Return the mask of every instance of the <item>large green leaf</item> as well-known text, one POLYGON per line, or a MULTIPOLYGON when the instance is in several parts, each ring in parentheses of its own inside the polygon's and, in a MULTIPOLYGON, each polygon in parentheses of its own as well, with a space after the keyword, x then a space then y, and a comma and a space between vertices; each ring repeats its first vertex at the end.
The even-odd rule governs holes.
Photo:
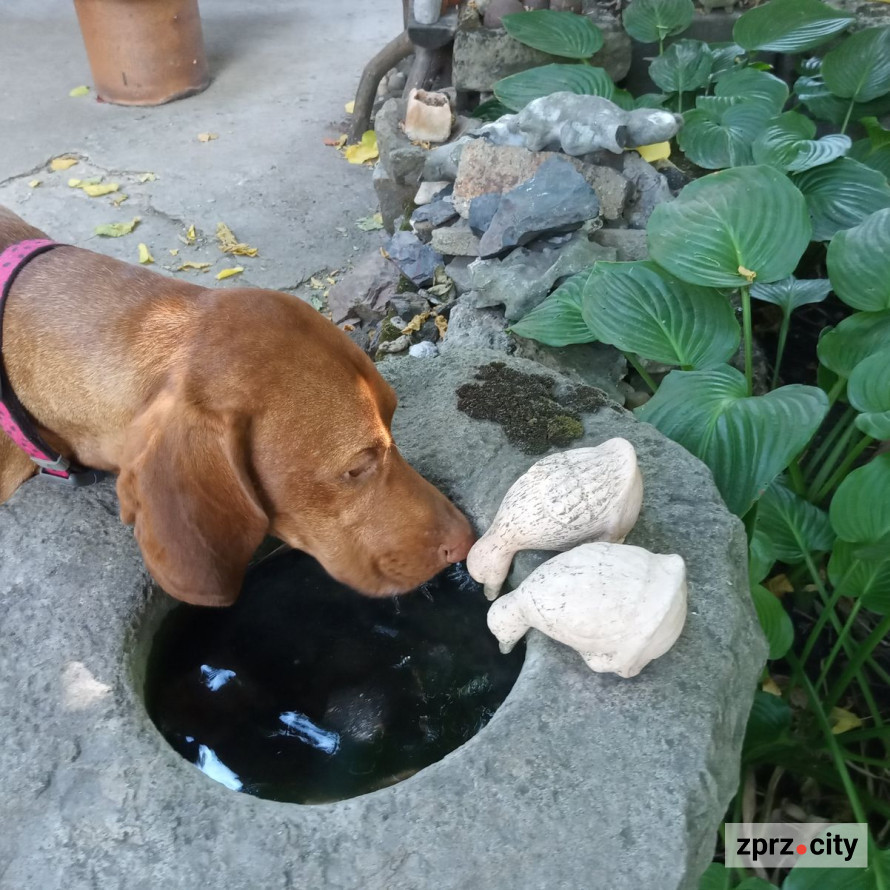
POLYGON ((823 60, 821 69, 825 84, 832 94, 859 102, 866 102, 890 93, 890 27, 865 29, 849 36, 837 47, 826 54, 823 60))
POLYGON ((755 695, 748 721, 743 746, 743 758, 755 753, 755 749, 778 741, 789 730, 791 719, 791 711, 789 705, 779 696, 758 690, 755 695))
POLYGON ((681 33, 692 23, 695 10, 692 0, 633 0, 623 13, 624 30, 634 39, 643 43, 652 43, 661 42, 667 37, 681 33))
POLYGON ((648 224, 649 255, 663 267, 683 280, 709 287, 734 287, 750 283, 752 272, 756 281, 767 283, 788 277, 793 272, 811 238, 811 226, 803 196, 786 177, 771 167, 763 165, 730 169, 705 176, 687 185, 674 201, 661 204, 654 209, 648 224))
POLYGON ((890 186, 880 173, 849 158, 839 158, 831 163, 792 175, 791 179, 804 195, 813 221, 813 240, 828 241, 840 230, 853 227, 877 210, 890 206, 890 186))
POLYGON ((715 96, 720 97, 738 97, 747 103, 754 102, 765 105, 770 109, 773 115, 779 114, 788 98, 789 92, 787 84, 779 78, 766 72, 750 68, 733 69, 719 76, 715 89, 715 96))
POLYGON ((713 57, 706 43, 695 40, 680 40, 673 44, 660 56, 651 63, 649 70, 650 79, 663 91, 680 93, 693 91, 708 85, 713 63, 713 57))
POLYGON ((847 27, 855 18, 852 14, 841 12, 816 0, 773 0, 743 14, 735 24, 733 31, 734 40, 748 50, 797 53, 820 45, 847 27))
POLYGON ((849 378, 855 367, 869 356, 885 348, 890 341, 890 310, 881 312, 869 313, 856 313, 840 322, 836 327, 823 331, 817 345, 817 352, 820 362, 831 371, 844 378, 849 378))
POLYGON ((868 435, 879 440, 890 440, 890 341, 888 347, 866 358, 856 366, 850 376, 847 389, 847 396, 850 403, 860 414, 856 419, 856 426, 868 435))
POLYGON ((795 385, 781 387, 765 395, 748 397, 744 375, 728 366, 701 371, 674 371, 668 374, 651 400, 636 411, 639 419, 649 422, 704 461, 711 470, 717 485, 730 510, 740 516, 744 515, 781 471, 799 454, 815 432, 827 412, 828 402, 826 394, 815 387, 795 385))
POLYGON ((733 42, 724 43, 709 43, 713 58, 711 77, 713 82, 728 71, 739 70, 746 64, 747 54, 743 47, 733 42))
POLYGON ((857 225, 837 233, 832 239, 827 252, 827 266, 832 285, 838 297, 853 308, 869 312, 881 311, 890 308, 890 206, 870 215, 857 225))
POLYGON ((615 85, 604 69, 588 65, 550 64, 520 72, 502 79, 494 84, 494 93, 498 100, 514 111, 519 111, 534 99, 562 91, 585 95, 595 95, 610 99, 614 96, 615 85))
POLYGON ((855 141, 848 154, 849 157, 881 173, 886 179, 890 180, 890 146, 876 148, 868 138, 855 141))
POLYGON ((593 342, 596 338, 584 321, 581 312, 581 305, 585 283, 589 275, 589 270, 575 275, 568 279, 540 304, 508 329, 518 336, 536 340, 550 346, 560 347, 572 344, 593 342))
POLYGON ((839 486, 832 500, 829 513, 832 525, 839 538, 848 542, 873 543, 883 539, 890 531, 890 452, 876 456, 865 465, 852 471, 839 486))
POLYGON ((762 581, 769 573, 776 560, 775 551, 772 542, 766 534, 755 529, 749 544, 749 580, 752 584, 762 581))
POLYGON ((828 566, 828 575, 832 584, 841 591, 842 596, 853 598, 861 598, 865 607, 882 614, 890 614, 890 541, 876 551, 861 544, 839 540, 835 544, 828 566))
POLYGON ((740 330, 729 301, 717 291, 683 282, 650 261, 620 263, 597 262, 586 283, 581 310, 585 323, 598 340, 658 362, 696 368, 714 367, 727 361, 738 349, 740 330))
MULTIPOLYGON (((684 125, 677 137, 680 148, 689 159, 702 168, 714 170, 753 164, 751 145, 762 132, 772 113, 769 109, 755 102, 727 106, 724 110, 716 114, 700 108, 687 112, 684 116, 684 125)), ((705 103, 704 108, 713 107, 717 103, 705 103)), ((699 97, 712 100, 718 97, 699 97)))
POLYGON ((588 59, 603 47, 603 34, 590 18, 570 12, 546 9, 503 15, 502 23, 508 34, 521 43, 549 54, 574 59, 588 59))
POLYGON ((796 309, 802 306, 823 301, 831 291, 831 283, 826 279, 799 279, 792 276, 770 284, 755 284, 751 287, 750 294, 753 298, 779 306, 785 315, 789 315, 796 309))
POLYGON ((767 164, 789 172, 798 172, 826 164, 844 155, 851 146, 851 139, 845 135, 833 134, 815 140, 816 126, 812 120, 797 112, 785 112, 764 129, 752 146, 754 163, 767 164))
POLYGON ((769 645, 768 657, 772 660, 784 657, 793 643, 794 631, 791 620, 778 597, 761 585, 756 584, 751 587, 752 597, 759 622, 769 645))
POLYGON ((766 535, 772 543, 776 559, 794 565, 804 561, 806 554, 815 551, 827 552, 832 548, 835 537, 828 514, 787 488, 780 480, 775 480, 759 502, 756 520, 757 531, 766 535))
POLYGON ((817 119, 828 121, 837 127, 841 126, 850 112, 850 120, 857 121, 871 115, 881 115, 890 112, 890 94, 866 103, 855 103, 851 113, 849 109, 849 100, 841 99, 831 94, 819 73, 818 63, 813 69, 814 73, 799 77, 794 83, 794 93, 817 119))

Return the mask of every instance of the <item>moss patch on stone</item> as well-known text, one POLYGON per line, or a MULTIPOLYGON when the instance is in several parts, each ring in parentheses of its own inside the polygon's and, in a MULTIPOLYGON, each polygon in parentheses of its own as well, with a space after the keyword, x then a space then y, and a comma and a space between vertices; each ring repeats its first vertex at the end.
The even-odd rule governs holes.
POLYGON ((479 368, 475 376, 479 383, 467 383, 457 389, 458 409, 475 419, 490 420, 500 424, 511 444, 528 454, 540 454, 555 446, 562 447, 583 436, 583 426, 579 415, 613 403, 606 394, 594 387, 579 385, 560 399, 555 395, 553 379, 549 376, 520 373, 501 362, 493 362, 479 368))

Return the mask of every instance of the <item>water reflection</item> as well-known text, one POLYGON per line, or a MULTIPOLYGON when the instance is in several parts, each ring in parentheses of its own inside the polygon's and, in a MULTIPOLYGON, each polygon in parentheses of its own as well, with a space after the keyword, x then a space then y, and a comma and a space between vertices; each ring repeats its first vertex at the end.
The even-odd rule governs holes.
POLYGON ((488 603, 466 572, 453 568, 414 593, 396 600, 364 599, 330 579, 310 557, 295 551, 271 556, 249 572, 239 603, 227 610, 209 610, 183 605, 171 611, 159 632, 150 658, 146 697, 151 716, 174 749, 226 787, 282 801, 314 803, 346 798, 400 781, 447 754, 485 726, 516 680, 524 652, 502 656, 484 621, 488 603))

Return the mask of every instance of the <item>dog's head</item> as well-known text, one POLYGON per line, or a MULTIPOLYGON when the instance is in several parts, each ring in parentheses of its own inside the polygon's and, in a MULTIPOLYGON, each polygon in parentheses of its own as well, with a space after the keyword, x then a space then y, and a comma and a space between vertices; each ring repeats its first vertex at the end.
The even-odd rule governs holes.
POLYGON ((248 561, 266 533, 313 554, 333 577, 368 595, 381 596, 408 591, 453 562, 464 559, 474 537, 465 516, 405 462, 393 442, 389 427, 396 404, 395 394, 363 352, 311 307, 283 293, 245 289, 207 292, 206 305, 184 339, 166 387, 153 398, 128 431, 118 484, 123 520, 132 524, 149 570, 169 594, 191 603, 227 606, 237 597, 248 561))

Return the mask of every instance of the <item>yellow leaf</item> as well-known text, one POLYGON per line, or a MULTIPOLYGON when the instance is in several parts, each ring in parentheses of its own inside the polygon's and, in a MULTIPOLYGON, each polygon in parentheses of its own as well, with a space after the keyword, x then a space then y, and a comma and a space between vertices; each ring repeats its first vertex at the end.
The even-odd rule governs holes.
POLYGON ((420 331, 420 329, 430 316, 430 311, 428 310, 420 314, 414 316, 411 320, 402 330, 402 334, 407 334, 420 331))
POLYGON ((209 269, 212 263, 206 262, 185 262, 178 267, 176 271, 195 270, 203 271, 209 269))
POLYGON ((238 242, 234 234, 228 226, 224 223, 220 222, 217 226, 217 235, 220 251, 236 255, 255 257, 258 253, 258 249, 250 246, 245 243, 238 242))
POLYGON ((33 189, 36 188, 41 185, 41 180, 37 179, 36 179, 29 181, 28 186, 33 189))
POLYGON ((95 234, 106 237, 119 237, 131 233, 140 222, 140 218, 136 217, 128 223, 116 223, 99 225, 94 230, 95 234))
POLYGON ((741 265, 738 268, 738 273, 747 279, 748 284, 753 283, 757 273, 746 268, 741 265))
POLYGON ((311 288, 314 289, 319 290, 324 288, 324 285, 321 280, 313 276, 314 277, 310 277, 309 283, 311 288))
POLYGON ((206 132, 198 134, 197 138, 199 142, 206 143, 219 138, 217 133, 206 132))
POLYGON ((82 186, 83 182, 81 179, 72 178, 68 180, 67 185, 72 188, 78 188, 82 186))
POLYGON ((123 193, 118 193, 111 200, 112 205, 119 207, 123 203, 128 200, 129 196, 123 193))
POLYGON ((347 102, 344 107, 347 114, 353 114, 354 112, 355 103, 353 99, 353 101, 347 102))
POLYGON ((70 168, 79 163, 79 159, 68 156, 62 156, 51 160, 50 167, 53 172, 58 172, 70 169, 70 168))
POLYGON ((379 154, 377 143, 376 135, 373 130, 368 130, 363 135, 360 143, 348 146, 344 150, 344 154, 348 161, 353 164, 361 164, 377 158, 379 154))
POLYGON ((223 280, 239 274, 243 272, 244 268, 240 266, 229 268, 221 270, 216 276, 216 280, 223 280))
POLYGON ((780 698, 782 696, 781 689, 772 677, 768 676, 763 682, 761 687, 762 691, 780 698))
POLYGON ((440 339, 444 338, 447 332, 448 326, 448 320, 442 315, 437 315, 435 318, 435 323, 438 330, 440 339))
POLYGON ((157 178, 156 174, 152 172, 146 172, 139 177, 139 182, 141 183, 154 182, 157 178))
POLYGON ((193 244, 196 240, 196 229, 193 223, 189 228, 186 233, 186 240, 188 244, 193 244))
POLYGON ((150 264, 154 263, 154 259, 145 243, 139 243, 138 248, 139 264, 150 264))
POLYGON ((326 279, 327 283, 332 286, 336 284, 337 282, 336 278, 332 276, 327 276, 326 279))
POLYGON ((766 581, 764 585, 767 589, 779 598, 784 594, 794 592, 794 587, 790 582, 786 574, 782 573, 775 576, 766 581))
POLYGON ((90 90, 89 86, 81 85, 70 90, 69 95, 71 97, 77 97, 84 96, 89 94, 90 90))
POLYGON ((670 143, 666 141, 664 142, 638 147, 635 149, 646 162, 651 162, 670 158, 670 143))
POLYGON ((100 197, 119 191, 119 184, 115 183, 95 184, 85 183, 80 186, 83 191, 90 197, 100 197))
POLYGON ((850 711, 837 707, 831 709, 829 716, 829 721, 834 735, 838 735, 853 729, 861 727, 863 723, 862 719, 850 711))
POLYGON ((180 252, 178 248, 176 249, 168 249, 171 256, 178 256, 180 252))

